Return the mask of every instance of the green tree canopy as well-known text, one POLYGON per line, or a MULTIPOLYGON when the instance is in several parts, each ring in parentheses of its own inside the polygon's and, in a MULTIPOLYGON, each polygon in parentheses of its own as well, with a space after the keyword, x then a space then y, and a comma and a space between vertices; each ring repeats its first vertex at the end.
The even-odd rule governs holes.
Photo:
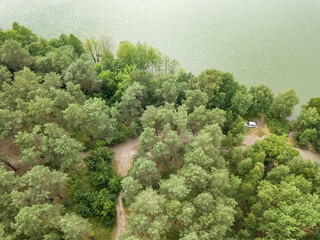
POLYGON ((287 117, 291 116, 292 112, 294 108, 299 102, 299 98, 295 90, 294 89, 290 89, 279 93, 275 98, 272 105, 272 113, 275 117, 280 119, 284 119, 287 117))
POLYGON ((33 60, 29 53, 26 49, 22 48, 21 43, 20 43, 15 40, 6 40, 1 47, 0 52, 0 62, 5 65, 12 71, 17 71, 21 70, 25 67, 29 67, 33 64, 33 60))
POLYGON ((270 108, 273 102, 273 94, 270 88, 269 88, 263 84, 261 84, 257 86, 250 87, 249 92, 252 96, 252 103, 248 111, 248 114, 254 116, 258 116, 259 113, 267 115, 270 112, 270 108))

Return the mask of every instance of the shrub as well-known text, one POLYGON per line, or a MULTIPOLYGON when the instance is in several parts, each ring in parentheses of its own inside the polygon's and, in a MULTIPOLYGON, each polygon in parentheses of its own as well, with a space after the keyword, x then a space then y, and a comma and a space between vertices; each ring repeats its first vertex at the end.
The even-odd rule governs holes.
POLYGON ((267 125, 271 133, 275 134, 280 136, 284 134, 287 135, 288 135, 289 131, 290 131, 291 127, 288 120, 281 121, 281 120, 274 118, 268 118, 266 119, 267 125))
POLYGON ((74 212, 79 215, 85 218, 87 218, 91 216, 91 209, 89 207, 82 203, 78 203, 80 204, 76 204, 73 208, 74 212))

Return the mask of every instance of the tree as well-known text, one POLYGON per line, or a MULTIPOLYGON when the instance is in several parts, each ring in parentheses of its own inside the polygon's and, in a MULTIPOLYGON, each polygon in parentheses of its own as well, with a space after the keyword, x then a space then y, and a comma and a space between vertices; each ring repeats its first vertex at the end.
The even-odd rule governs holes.
POLYGON ((299 143, 301 147, 307 147, 308 143, 314 143, 315 147, 317 147, 316 143, 319 138, 320 140, 320 136, 318 133, 317 129, 319 129, 320 125, 320 116, 316 108, 303 106, 295 124, 297 131, 295 132, 295 136, 299 143))
POLYGON ((76 37, 72 34, 70 34, 68 40, 68 44, 72 46, 75 52, 78 56, 81 56, 85 51, 83 45, 83 43, 76 37))
POLYGON ((7 30, 5 33, 5 35, 6 39, 10 40, 11 39, 15 40, 21 43, 23 47, 24 47, 34 42, 37 42, 38 40, 38 36, 35 34, 29 29, 23 26, 16 22, 13 22, 12 26, 12 30, 7 30))
POLYGON ((201 74, 197 77, 199 78, 191 78, 189 82, 189 84, 191 89, 198 89, 206 93, 208 97, 208 101, 210 106, 211 106, 214 99, 214 93, 219 90, 219 85, 221 84, 222 80, 222 72, 219 71, 214 69, 210 69, 212 70, 208 70, 201 72, 201 74))
POLYGON ((100 89, 103 94, 105 99, 109 99, 113 97, 118 89, 118 85, 119 83, 115 80, 117 80, 115 76, 114 77, 114 73, 109 70, 105 71, 102 71, 99 75, 99 77, 102 81, 100 89))
POLYGON ((178 135, 183 134, 183 135, 187 135, 189 133, 187 128, 188 118, 188 114, 186 105, 182 104, 184 105, 182 105, 178 107, 178 111, 174 114, 173 119, 173 123, 175 127, 174 129, 178 131, 178 135))
POLYGON ((130 172, 130 176, 131 176, 136 180, 144 187, 148 187, 150 186, 159 179, 159 173, 154 162, 146 158, 137 158, 139 159, 135 159, 132 171, 130 172))
POLYGON ((67 83, 66 84, 66 91, 72 96, 75 98, 77 103, 79 104, 83 104, 85 102, 86 98, 83 92, 82 92, 79 84, 74 84, 70 82, 69 82, 67 83))
POLYGON ((163 106, 161 106, 157 108, 153 106, 148 106, 147 108, 140 119, 144 128, 150 127, 155 129, 156 136, 157 134, 158 136, 163 129, 164 127, 168 122, 172 127, 174 124, 174 117, 175 115, 174 104, 169 104, 167 103, 163 106))
POLYGON ((34 202, 37 198, 41 201, 45 201, 50 198, 57 196, 61 199, 63 198, 63 194, 66 187, 68 178, 66 174, 59 171, 50 171, 48 167, 40 166, 35 166, 29 171, 21 177, 21 182, 23 182, 28 189, 24 190, 25 197, 31 199, 32 197, 34 202))
MULTIPOLYGON (((76 103, 76 99, 68 92, 61 89, 51 88, 50 89, 51 98, 53 99, 53 102, 55 109, 58 113, 60 113, 60 111, 65 109, 71 104, 76 103)), ((58 115, 60 116, 60 114, 57 114, 58 115)))
POLYGON ((265 138, 261 141, 257 141, 254 145, 253 147, 255 152, 264 152, 266 155, 265 161, 267 162, 280 163, 285 163, 291 160, 300 153, 292 147, 292 146, 285 142, 285 136, 282 136, 272 135, 265 138))
POLYGON ((43 81, 44 79, 44 81, 43 85, 48 89, 52 88, 56 88, 58 89, 62 87, 62 83, 61 76, 59 74, 52 72, 45 74, 43 81))
POLYGON ((263 84, 261 84, 257 86, 250 87, 249 92, 252 96, 252 103, 248 111, 248 114, 252 116, 258 116, 259 113, 267 115, 270 111, 270 108, 273 102, 273 95, 270 89, 263 84))
POLYGON ((221 78, 222 81, 220 85, 219 84, 219 89, 216 89, 214 94, 215 94, 213 101, 214 106, 216 107, 228 111, 231 105, 231 101, 235 93, 239 90, 240 90, 240 84, 235 80, 233 75, 230 73, 222 73, 221 78))
POLYGON ((155 191, 149 188, 142 192, 136 197, 136 201, 130 206, 130 211, 131 213, 125 233, 121 235, 120 239, 129 239, 129 237, 133 236, 139 239, 151 239, 158 240, 162 239, 167 231, 170 225, 168 223, 168 216, 166 216, 164 206, 165 200, 164 196, 160 195, 155 191))
POLYGON ((134 65, 136 56, 136 49, 134 45, 131 42, 127 41, 122 41, 124 42, 120 42, 119 47, 118 45, 117 57, 122 60, 125 64, 130 65, 134 65))
POLYGON ((241 116, 238 115, 236 119, 232 120, 232 122, 229 128, 228 127, 226 123, 225 126, 223 130, 226 131, 228 130, 227 134, 227 138, 224 141, 225 148, 226 147, 233 147, 234 145, 238 145, 242 144, 244 137, 245 134, 247 130, 245 125, 244 124, 245 121, 244 120, 241 116))
POLYGON ((242 160, 241 161, 238 165, 237 167, 236 174, 239 176, 244 176, 248 174, 253 167, 253 162, 251 158, 246 158, 242 160))
POLYGON ((63 233, 65 239, 81 239, 90 232, 90 224, 85 220, 73 214, 67 214, 63 216, 64 209, 62 205, 58 203, 52 204, 56 197, 62 198, 67 182, 67 175, 59 171, 50 171, 47 167, 41 166, 35 166, 21 177, 15 176, 13 171, 6 171, 2 166, 0 169, 0 237, 7 240, 28 238, 37 240, 46 239, 61 239, 63 233))
POLYGON ((261 226, 261 230, 266 231, 267 238, 272 239, 282 239, 286 238, 293 239, 303 239, 306 234, 305 229, 313 228, 319 224, 319 218, 320 216, 318 212, 319 206, 316 202, 315 198, 310 202, 297 203, 293 205, 289 205, 285 203, 279 203, 278 208, 268 210, 263 213, 264 219, 267 222, 261 226), (306 213, 308 216, 306 219, 306 213))
POLYGON ((63 117, 68 130, 71 132, 77 132, 81 130, 81 127, 84 127, 86 124, 86 119, 87 117, 84 111, 84 107, 78 104, 70 104, 68 107, 68 108, 63 111, 63 117))
POLYGON ((165 167, 166 165, 170 165, 173 167, 177 167, 174 165, 179 165, 180 156, 181 150, 182 152, 183 145, 178 135, 173 131, 171 129, 169 124, 167 124, 164 128, 162 135, 162 140, 154 144, 152 151, 152 160, 156 162, 158 168, 160 166, 165 167))
POLYGON ((43 239, 43 236, 57 229, 58 227, 59 221, 61 217, 62 207, 61 205, 52 205, 45 203, 47 204, 37 204, 30 207, 25 207, 21 209, 15 218, 15 223, 11 225, 15 230, 17 235, 24 235, 35 240, 39 239, 43 239))
POLYGON ((60 74, 69 67, 75 58, 75 54, 74 49, 70 46, 63 46, 59 48, 58 48, 51 52, 50 52, 46 55, 49 61, 49 64, 51 61, 52 68, 54 71, 60 74))
POLYGON ((207 121, 207 112, 205 106, 201 105, 200 107, 196 107, 192 113, 188 115, 188 123, 189 127, 192 131, 193 135, 196 135, 198 131, 199 131, 206 125, 207 121))
POLYGON ((318 135, 317 129, 313 128, 314 129, 307 129, 301 132, 300 133, 297 137, 299 144, 302 148, 306 148, 310 142, 312 143, 316 142, 318 135))
POLYGON ((307 106, 306 104, 307 108, 311 108, 312 107, 316 108, 318 113, 320 114, 320 97, 318 98, 311 98, 307 104, 307 106))
POLYGON ((42 129, 38 126, 35 126, 32 133, 23 132, 19 132, 16 136, 16 142, 21 149, 21 159, 25 164, 30 165, 34 165, 45 164, 53 168, 58 168, 63 171, 75 165, 81 161, 81 157, 80 152, 83 148, 81 144, 74 139, 69 137, 56 123, 48 123, 44 125, 44 129, 42 129))
POLYGON ((59 222, 59 226, 61 229, 66 240, 77 240, 86 239, 89 237, 91 230, 91 225, 87 220, 80 217, 75 214, 71 213, 73 214, 67 214, 61 218, 59 222))
POLYGON ((299 132, 307 129, 310 128, 318 128, 320 123, 320 114, 318 113, 316 108, 311 107, 309 108, 303 107, 299 115, 295 124, 299 132))
POLYGON ((231 100, 231 104, 230 109, 236 117, 236 115, 244 116, 247 114, 248 110, 252 103, 252 98, 253 98, 251 94, 247 92, 247 90, 245 86, 243 85, 241 85, 239 90, 235 93, 231 100))
POLYGON ((290 173, 296 175, 296 176, 301 175, 305 178, 309 180, 309 181, 313 181, 316 177, 316 170, 315 165, 310 159, 304 160, 301 156, 297 156, 292 159, 292 160, 288 162, 288 166, 290 167, 290 173))
POLYGON ((100 62, 101 52, 102 51, 101 46, 94 38, 86 38, 85 42, 84 43, 84 47, 85 49, 88 53, 93 59, 94 62, 96 63, 100 62))
POLYGON ((116 137, 117 132, 116 125, 116 119, 112 118, 111 113, 111 109, 105 105, 102 99, 97 98, 93 98, 85 101, 83 108, 85 113, 87 117, 87 121, 86 122, 89 130, 88 134, 94 139, 104 139, 107 143, 111 143, 116 137))
POLYGON ((9 70, 13 71, 17 71, 21 70, 25 67, 28 67, 32 65, 33 61, 33 60, 28 51, 23 48, 22 47, 20 43, 14 40, 6 40, 1 47, 0 52, 0 62, 7 66, 9 70))
POLYGON ((126 90, 121 98, 121 101, 119 105, 119 109, 124 115, 127 122, 130 123, 136 120, 141 116, 143 112, 144 102, 144 96, 145 87, 143 86, 139 83, 136 82, 126 90))
POLYGON ((40 38, 37 42, 33 42, 29 44, 27 48, 31 56, 44 56, 49 52, 53 50, 53 47, 49 45, 49 43, 46 39, 42 38, 40 38))
MULTIPOLYGON (((319 224, 319 210, 320 206, 318 203, 318 196, 316 195, 306 194, 302 192, 295 186, 295 182, 288 182, 284 181, 277 185, 274 185, 267 181, 262 181, 258 189, 258 202, 251 207, 252 212, 251 216, 255 218, 256 223, 254 227, 251 226, 252 236, 254 236, 258 231, 266 239, 303 239, 307 234, 312 236, 313 228, 319 224), (309 229, 308 232, 304 230, 309 229)), ((251 223, 248 220, 247 223, 251 223)))
POLYGON ((31 100, 28 104, 27 111, 28 109, 29 122, 33 123, 30 125, 40 125, 52 121, 54 117, 54 112, 55 112, 53 107, 54 103, 51 99, 45 98, 43 98, 36 96, 34 100, 31 100))
POLYGON ((9 83, 12 81, 12 75, 11 73, 6 66, 0 66, 0 85, 1 87, 4 82, 9 83))
POLYGON ((187 90, 185 91, 186 99, 183 103, 186 104, 187 108, 189 113, 194 111, 195 107, 199 107, 202 105, 206 106, 208 101, 208 97, 206 93, 198 89, 194 89, 196 90, 187 90))
POLYGON ((124 198, 127 204, 129 205, 134 202, 135 198, 138 194, 141 189, 142 189, 142 185, 137 181, 139 180, 135 180, 130 176, 128 176, 122 180, 122 186, 123 190, 124 198))
POLYGON ((299 98, 295 90, 294 89, 290 89, 279 93, 275 98, 271 107, 273 116, 280 119, 284 119, 287 117, 291 116, 292 112, 294 108, 299 102, 299 98))
POLYGON ((92 209, 94 213, 97 217, 104 225, 109 226, 113 224, 115 220, 116 213, 116 209, 115 204, 116 206, 115 200, 115 196, 110 193, 106 188, 104 188, 99 191, 94 193, 93 198, 92 209))
POLYGON ((142 156, 143 156, 153 149, 153 147, 158 140, 157 136, 155 136, 155 129, 149 127, 145 127, 143 132, 142 133, 139 138, 139 145, 142 147, 139 147, 138 154, 142 154, 142 156))
MULTIPOLYGON (((0 96, 5 103, 7 109, 9 107, 12 109, 17 109, 19 101, 21 103, 24 101, 28 101, 32 99, 32 95, 29 93, 34 92, 40 88, 40 84, 41 78, 34 73, 28 68, 24 68, 22 71, 16 72, 14 76, 14 80, 12 85, 5 83, 2 86, 2 91, 0 96)), ((20 109, 24 111, 26 110, 22 109, 20 109)))
MULTIPOLYGON (((142 70, 137 70, 133 68, 134 69, 130 71, 130 76, 128 80, 125 84, 124 90, 135 83, 139 83, 141 85, 145 87, 145 96, 146 100, 148 98, 152 99, 153 98, 155 93, 154 84, 152 80, 152 76, 149 72, 142 70)), ((148 103, 151 104, 153 104, 153 102, 148 103)))
POLYGON ((83 55, 69 66, 67 70, 63 73, 64 78, 64 82, 66 83, 70 82, 74 84, 80 84, 82 90, 91 94, 99 89, 99 84, 95 74, 94 67, 93 63, 87 59, 85 55, 83 55))
POLYGON ((186 180, 184 177, 172 174, 169 179, 160 181, 160 193, 164 195, 170 199, 174 200, 183 201, 188 195, 190 191, 191 190, 187 187, 186 180))
POLYGON ((169 103, 175 103, 178 96, 178 89, 177 82, 175 76, 171 75, 160 75, 157 79, 157 86, 155 89, 155 95, 157 98, 160 105, 161 103, 161 105, 166 102, 169 103))
POLYGON ((112 64, 114 60, 114 55, 108 50, 104 50, 104 51, 102 55, 101 68, 103 71, 107 70, 111 70, 112 68, 112 64))
POLYGON ((25 119, 25 114, 19 110, 13 111, 12 111, 5 109, 0 109, 0 139, 4 139, 9 136, 12 136, 22 129, 23 123, 24 122, 23 119, 25 119))
POLYGON ((289 167, 284 165, 281 165, 274 168, 267 174, 266 180, 267 180, 275 184, 278 184, 288 176, 290 172, 290 168, 289 167))
POLYGON ((228 197, 226 193, 230 187, 228 173, 226 170, 213 168, 209 171, 206 171, 199 166, 192 164, 184 166, 178 174, 184 176, 186 180, 186 184, 191 190, 189 197, 192 203, 186 202, 177 218, 182 227, 180 231, 182 237, 187 237, 190 233, 194 233, 199 239, 225 239, 227 230, 233 225, 235 211, 234 207, 236 203, 233 199, 228 197))

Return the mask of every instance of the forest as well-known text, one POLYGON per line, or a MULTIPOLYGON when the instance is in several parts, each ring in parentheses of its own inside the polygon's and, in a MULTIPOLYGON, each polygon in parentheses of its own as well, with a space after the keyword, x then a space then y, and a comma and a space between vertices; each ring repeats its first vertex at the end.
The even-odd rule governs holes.
POLYGON ((264 84, 249 87, 236 81, 232 74, 215 69, 204 70, 197 76, 186 72, 176 59, 172 59, 145 43, 120 42, 116 51, 108 37, 88 38, 83 42, 73 35, 61 34, 58 38, 44 39, 27 28, 14 21, 10 30, 0 29, 0 240, 47 240, 112 239, 112 232, 116 223, 116 208, 118 193, 123 192, 123 202, 128 216, 124 232, 118 239, 141 240, 179 239, 184 240, 245 240, 300 239, 313 240, 320 239, 320 163, 302 157, 297 149, 303 149, 314 152, 320 152, 320 97, 310 99, 293 122, 288 120, 299 101, 299 97, 293 88, 275 94, 264 84), (133 158, 133 165, 125 178, 118 175, 112 163, 113 153, 110 147, 139 136, 139 148, 133 158), (242 146, 247 130, 245 122, 256 120, 265 124, 271 133, 249 147, 242 146), (3 149, 9 146, 18 149, 18 157, 3 149))

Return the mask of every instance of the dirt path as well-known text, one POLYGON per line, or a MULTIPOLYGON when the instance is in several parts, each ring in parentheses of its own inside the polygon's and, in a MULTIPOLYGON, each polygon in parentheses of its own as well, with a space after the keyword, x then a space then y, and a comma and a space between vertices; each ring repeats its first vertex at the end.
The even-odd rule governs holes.
POLYGON ((252 134, 247 134, 244 136, 243 145, 248 146, 253 145, 255 142, 264 138, 264 136, 260 138, 259 136, 252 134))
MULTIPOLYGON (((0 142, 0 154, 4 155, 4 156, 8 157, 9 160, 11 165, 17 169, 16 174, 20 176, 21 176, 29 170, 29 169, 30 168, 21 162, 19 157, 20 153, 20 149, 15 143, 13 138, 8 138, 1 141, 0 142)), ((13 170, 7 166, 3 163, 0 162, 0 166, 3 165, 8 170, 13 170)))
POLYGON ((126 176, 129 169, 131 168, 132 164, 132 158, 133 156, 136 152, 138 148, 139 143, 139 139, 137 138, 135 139, 131 139, 123 143, 114 146, 110 148, 111 150, 115 152, 114 156, 113 157, 113 164, 117 172, 120 176, 124 177, 126 176))
MULTIPOLYGON (((132 165, 133 157, 137 150, 139 145, 139 140, 137 137, 136 139, 132 139, 120 144, 114 146, 110 148, 111 150, 115 152, 114 156, 113 157, 113 165, 120 176, 125 177, 127 174, 132 165)), ((113 239, 118 239, 119 235, 124 232, 125 228, 126 218, 125 210, 124 210, 122 201, 123 195, 122 191, 121 191, 117 199, 117 204, 116 208, 117 212, 117 223, 115 235, 113 239)))
POLYGON ((320 161, 320 154, 318 153, 312 152, 310 151, 297 148, 294 148, 299 151, 301 155, 304 159, 310 159, 315 162, 318 161, 320 161))
MULTIPOLYGON (((298 148, 294 148, 299 151, 302 157, 302 158, 306 159, 310 159, 313 161, 320 161, 320 154, 318 153, 313 152, 306 150, 305 150, 298 148)), ((262 136, 261 139, 259 136, 252 134, 248 134, 246 135, 245 135, 243 143, 244 146, 248 146, 253 145, 256 141, 261 140, 266 136, 262 136)))

